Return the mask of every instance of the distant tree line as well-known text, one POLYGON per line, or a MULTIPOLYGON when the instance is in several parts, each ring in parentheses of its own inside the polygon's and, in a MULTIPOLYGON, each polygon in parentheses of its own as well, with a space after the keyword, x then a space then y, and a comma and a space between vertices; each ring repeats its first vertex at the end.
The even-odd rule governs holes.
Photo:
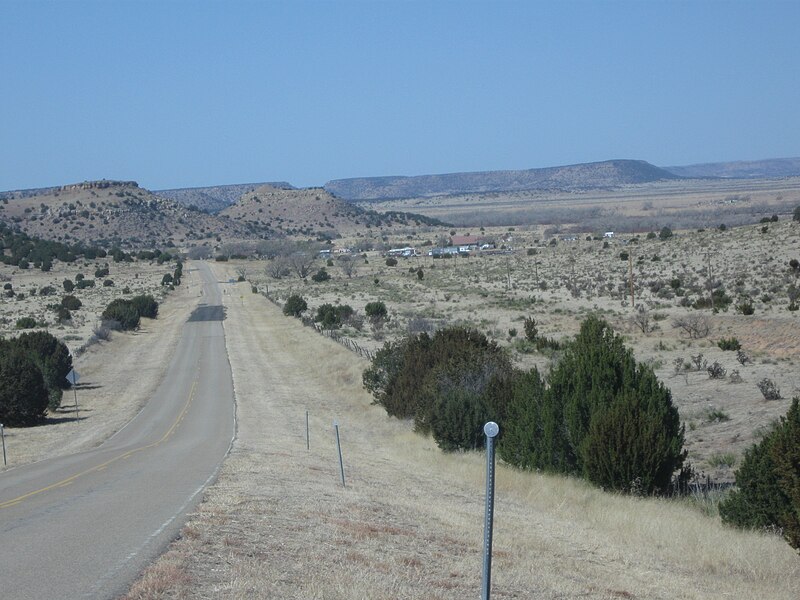
POLYGON ((59 242, 39 239, 13 229, 4 223, 0 223, 0 261, 9 265, 14 265, 24 269, 32 266, 48 272, 52 267, 53 261, 57 259, 63 262, 74 262, 80 255, 86 259, 105 258, 107 254, 106 250, 96 247, 88 247, 81 245, 70 245, 59 242))
POLYGON ((13 265, 25 269, 32 267, 48 272, 52 267, 54 259, 67 263, 75 262, 79 257, 89 260, 110 257, 116 262, 131 262, 136 258, 140 260, 154 260, 161 264, 166 261, 174 259, 174 255, 157 250, 142 250, 134 254, 129 253, 116 246, 107 249, 97 246, 86 246, 80 243, 70 244, 33 237, 23 232, 14 229, 8 225, 0 222, 0 261, 8 265, 13 265))

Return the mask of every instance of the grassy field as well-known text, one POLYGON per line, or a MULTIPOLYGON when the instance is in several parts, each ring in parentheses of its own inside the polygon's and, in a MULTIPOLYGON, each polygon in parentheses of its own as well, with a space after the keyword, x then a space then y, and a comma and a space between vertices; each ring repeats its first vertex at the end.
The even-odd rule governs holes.
MULTIPOLYGON (((360 386, 360 375, 367 362, 280 312, 279 308, 241 282, 224 295, 227 308, 225 326, 237 400, 239 429, 233 451, 216 481, 178 539, 130 590, 127 599, 198 598, 376 599, 381 598, 458 599, 477 596, 480 589, 484 459, 481 454, 442 454, 431 440, 412 433, 410 423, 388 418, 360 386), (341 487, 332 426, 335 419, 340 425, 347 487, 341 487), (305 411, 310 411, 310 450, 306 450, 305 411)), ((733 531, 686 502, 609 495, 573 479, 547 477, 499 467, 494 544, 493 598, 796 598, 800 592, 800 564, 796 554, 776 535, 733 531)))

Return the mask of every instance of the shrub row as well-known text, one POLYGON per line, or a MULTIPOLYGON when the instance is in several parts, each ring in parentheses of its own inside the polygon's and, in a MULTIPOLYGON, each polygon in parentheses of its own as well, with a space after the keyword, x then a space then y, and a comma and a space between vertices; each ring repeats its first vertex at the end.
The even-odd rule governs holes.
POLYGON ((130 299, 115 299, 108 305, 102 314, 101 318, 105 321, 111 321, 119 323, 119 328, 123 330, 133 330, 139 327, 141 317, 152 318, 156 318, 158 311, 158 304, 152 295, 140 295, 130 299))
POLYGON ((517 467, 581 476, 602 487, 612 490, 648 494, 666 492, 676 471, 681 469, 685 460, 684 431, 668 389, 658 381, 649 365, 636 363, 631 352, 603 319, 589 316, 576 339, 567 345, 562 359, 546 379, 535 369, 525 372, 513 368, 505 352, 475 329, 456 327, 439 330, 431 337, 424 333, 385 344, 363 375, 363 384, 391 416, 413 419, 417 431, 430 432, 443 450, 475 449, 483 445, 482 424, 495 419, 502 428, 497 447, 502 459, 517 467))

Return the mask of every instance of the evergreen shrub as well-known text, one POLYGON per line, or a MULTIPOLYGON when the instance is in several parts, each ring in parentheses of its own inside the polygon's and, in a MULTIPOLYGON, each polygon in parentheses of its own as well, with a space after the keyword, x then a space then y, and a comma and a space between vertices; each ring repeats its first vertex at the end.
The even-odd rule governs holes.
POLYGON ((744 459, 736 474, 736 489, 718 506, 723 522, 745 528, 779 531, 793 548, 800 550, 800 399, 795 397, 787 414, 761 441, 746 451, 744 459))

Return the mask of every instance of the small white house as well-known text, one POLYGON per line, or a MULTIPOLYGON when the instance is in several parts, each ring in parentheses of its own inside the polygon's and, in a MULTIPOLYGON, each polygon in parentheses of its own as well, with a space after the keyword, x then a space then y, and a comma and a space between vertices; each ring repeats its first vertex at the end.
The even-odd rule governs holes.
POLYGON ((614 238, 615 234, 616 233, 612 231, 608 231, 604 233, 604 238, 614 238))

